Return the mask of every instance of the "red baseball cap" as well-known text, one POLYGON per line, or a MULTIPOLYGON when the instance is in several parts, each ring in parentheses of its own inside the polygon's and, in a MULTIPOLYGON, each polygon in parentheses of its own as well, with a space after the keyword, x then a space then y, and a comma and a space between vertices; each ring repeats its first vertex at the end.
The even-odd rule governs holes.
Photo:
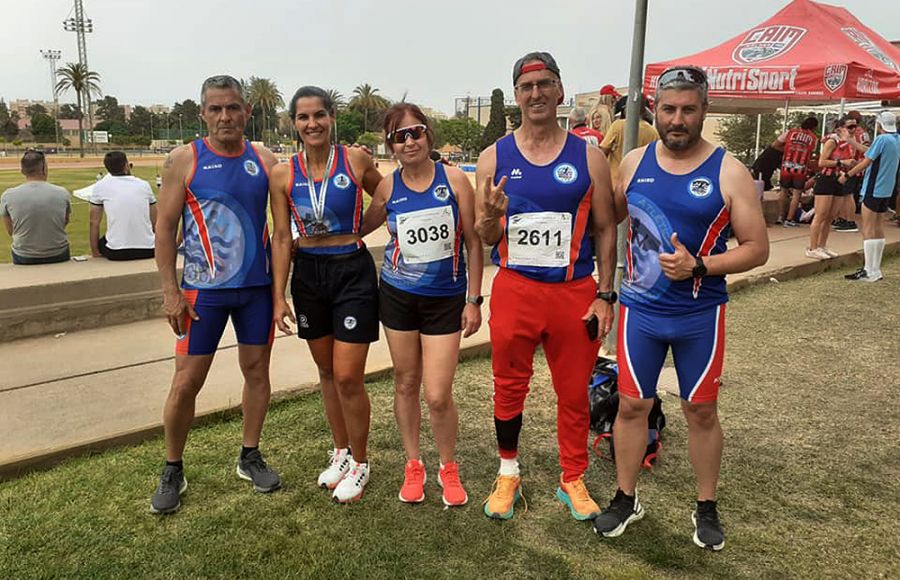
POLYGON ((600 95, 612 95, 617 98, 622 97, 616 90, 614 86, 610 84, 606 84, 599 91, 600 95))

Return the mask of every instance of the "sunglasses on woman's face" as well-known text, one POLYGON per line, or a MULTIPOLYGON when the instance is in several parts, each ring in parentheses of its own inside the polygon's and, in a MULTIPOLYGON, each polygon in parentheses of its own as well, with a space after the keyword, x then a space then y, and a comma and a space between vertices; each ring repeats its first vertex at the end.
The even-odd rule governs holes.
POLYGON ((404 144, 406 140, 410 136, 413 140, 417 140, 423 137, 427 131, 427 127, 423 124, 418 124, 407 127, 396 129, 387 135, 388 141, 394 144, 404 144))

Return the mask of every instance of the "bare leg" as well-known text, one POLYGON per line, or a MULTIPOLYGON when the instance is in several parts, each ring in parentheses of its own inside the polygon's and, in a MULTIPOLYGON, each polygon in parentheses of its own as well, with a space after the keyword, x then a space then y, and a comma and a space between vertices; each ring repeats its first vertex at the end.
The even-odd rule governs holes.
POLYGON ((723 444, 723 436, 717 413, 717 406, 715 402, 710 403, 694 404, 682 400, 682 406, 688 426, 688 436, 689 454, 697 481, 698 501, 715 500, 720 467, 723 444))
POLYGON ((367 462, 367 444, 370 420, 370 402, 364 383, 365 363, 369 347, 368 343, 361 344, 341 342, 335 339, 333 360, 334 376, 334 386, 337 392, 354 460, 361 463, 367 462))
POLYGON ((421 410, 419 396, 422 379, 422 359, 419 335, 418 331, 399 331, 385 328, 385 333, 388 343, 394 368, 395 393, 394 400, 394 412, 407 460, 420 459, 420 438, 421 410))
POLYGON ((425 392, 425 399, 429 409, 430 419, 441 462, 445 464, 455 460, 455 450, 458 434, 459 417, 452 395, 452 385, 459 356, 460 332, 446 335, 422 335, 423 360, 425 392))
POLYGON ((331 429, 334 445, 337 449, 343 449, 349 447, 349 438, 336 388, 334 384, 333 354, 334 348, 334 337, 330 335, 325 337, 307 341, 319 373, 321 391, 327 420, 331 429))
POLYGON ((615 448, 617 481, 619 489, 628 495, 634 495, 642 460, 647 446, 648 418, 655 399, 638 399, 620 394, 618 414, 614 423, 613 437, 615 448))
POLYGON ((269 366, 271 350, 271 345, 248 345, 238 344, 240 367, 244 377, 244 387, 242 397, 243 425, 243 446, 248 447, 255 447, 259 445, 260 435, 267 412, 271 393, 269 366))
POLYGON ((165 404, 163 417, 166 452, 166 460, 171 461, 181 460, 190 428, 194 417, 195 409, 195 400, 206 379, 214 355, 180 355, 175 358, 176 368, 171 387, 165 404))
POLYGON ((830 226, 832 218, 832 208, 833 196, 827 195, 816 195, 814 198, 815 214, 810 229, 810 238, 809 249, 814 250, 819 247, 824 245, 830 226))

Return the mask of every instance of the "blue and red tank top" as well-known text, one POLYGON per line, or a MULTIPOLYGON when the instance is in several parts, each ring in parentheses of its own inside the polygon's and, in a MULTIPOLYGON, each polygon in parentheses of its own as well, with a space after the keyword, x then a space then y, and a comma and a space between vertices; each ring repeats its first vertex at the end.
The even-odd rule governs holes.
POLYGON ((563 149, 555 160, 544 166, 534 165, 520 153, 512 133, 496 142, 497 161, 495 183, 504 175, 508 179, 504 190, 509 199, 506 215, 501 221, 503 232, 501 238, 492 251, 492 260, 494 264, 542 282, 559 282, 575 280, 591 275, 594 268, 589 227, 591 207, 592 184, 587 165, 587 142, 567 132, 563 149))
MULTIPOLYGON (((336 144, 335 157, 330 174, 325 178, 329 180, 327 186, 323 219, 324 229, 319 233, 327 235, 354 234, 360 232, 363 213, 363 189, 352 171, 346 146, 336 144)), ((292 216, 292 230, 301 237, 308 237, 319 234, 314 232, 317 223, 308 188, 309 175, 300 154, 295 154, 291 160, 291 184, 289 204, 292 216)), ((317 254, 345 254, 363 247, 362 240, 354 243, 338 246, 312 247, 303 247, 302 252, 317 254)), ((317 195, 321 195, 323 180, 313 180, 317 195)))
POLYGON ((450 184, 443 164, 437 162, 432 183, 422 192, 412 190, 402 181, 400 168, 394 172, 392 192, 386 204, 387 224, 391 237, 385 248, 384 257, 381 273, 381 281, 401 290, 415 294, 429 296, 453 296, 465 293, 467 288, 467 277, 462 249, 463 235, 457 198, 450 184))
POLYGON ((185 201, 183 212, 184 263, 182 287, 188 289, 229 289, 259 286, 271 284, 269 235, 267 221, 269 180, 268 171, 254 147, 245 140, 241 153, 232 156, 215 151, 205 138, 191 142, 194 156, 194 167, 186 184, 185 201))
POLYGON ((672 281, 664 275, 659 262, 659 254, 674 252, 671 240, 673 232, 692 255, 701 257, 725 252, 730 230, 730 216, 720 188, 720 172, 725 153, 724 149, 718 148, 696 169, 684 175, 671 174, 659 166, 656 154, 659 141, 648 145, 626 191, 628 207, 628 229, 626 245, 625 268, 621 289, 621 304, 641 310, 662 314, 686 314, 728 302, 725 276, 707 276, 703 278, 672 281))

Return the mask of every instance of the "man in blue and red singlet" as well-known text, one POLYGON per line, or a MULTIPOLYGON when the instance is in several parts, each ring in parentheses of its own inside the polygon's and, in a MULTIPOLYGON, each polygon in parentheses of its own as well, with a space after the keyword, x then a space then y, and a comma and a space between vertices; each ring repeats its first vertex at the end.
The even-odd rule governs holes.
POLYGON ((251 482, 256 491, 269 492, 281 487, 280 477, 267 466, 257 448, 270 397, 269 363, 273 334, 269 236, 267 222, 269 171, 278 162, 271 152, 248 143, 242 135, 251 109, 243 97, 241 85, 235 78, 224 75, 207 78, 201 89, 201 114, 210 135, 174 150, 164 162, 156 228, 156 257, 164 294, 164 311, 176 336, 175 373, 164 411, 166 462, 158 488, 150 501, 153 513, 172 513, 180 507, 180 496, 187 486, 181 459, 194 414, 195 400, 204 383, 227 322, 231 319, 238 342, 238 356, 244 379, 243 403, 243 443, 237 467, 238 476, 251 482), (179 287, 176 275, 176 229, 180 219, 183 225, 184 249, 183 279, 179 287))
POLYGON ((706 75, 701 68, 676 66, 665 71, 658 79, 655 119, 661 140, 631 151, 623 160, 616 189, 617 205, 627 203, 629 223, 618 330, 619 408, 614 427, 618 491, 606 510, 594 520, 594 531, 610 538, 622 534, 628 524, 643 517, 644 510, 636 496, 636 481, 647 443, 648 418, 656 393, 659 374, 671 347, 688 429, 689 453, 697 480, 697 508, 693 515, 695 529, 693 540, 699 546, 716 550, 724 547, 724 535, 717 515, 716 494, 723 440, 716 404, 724 355, 725 304, 728 299, 724 275, 744 271, 763 264, 768 258, 768 241, 762 211, 750 174, 740 162, 700 136, 708 107, 706 75), (733 231, 739 245, 730 250, 726 247, 729 231, 733 231))
POLYGON ((500 458, 499 473, 483 511, 491 518, 510 519, 521 492, 518 458, 518 444, 535 349, 542 344, 557 397, 557 434, 562 472, 556 494, 577 520, 587 520, 600 513, 597 504, 592 500, 582 479, 588 466, 587 443, 589 420, 587 385, 600 344, 597 339, 611 330, 615 294, 612 290, 616 236, 609 168, 601 151, 556 125, 556 110, 564 95, 559 69, 551 54, 533 51, 515 63, 513 74, 516 101, 522 111, 522 126, 487 149, 478 157, 477 174, 476 228, 485 243, 493 245, 492 259, 499 269, 493 283, 490 304, 490 322, 494 384, 494 418, 500 458), (599 280, 595 282, 592 250, 596 251, 599 280))

